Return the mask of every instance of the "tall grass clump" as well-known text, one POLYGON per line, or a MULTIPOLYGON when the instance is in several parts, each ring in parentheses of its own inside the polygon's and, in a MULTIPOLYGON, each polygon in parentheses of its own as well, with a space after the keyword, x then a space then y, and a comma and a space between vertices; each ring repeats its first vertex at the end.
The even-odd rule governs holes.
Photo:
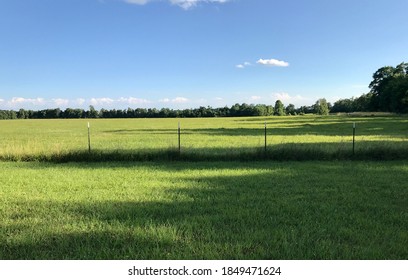
POLYGON ((268 146, 266 151, 262 148, 233 148, 227 149, 213 148, 203 149, 185 148, 180 151, 176 148, 143 150, 103 150, 95 149, 90 152, 86 150, 80 150, 68 151, 52 154, 48 153, 28 154, 8 154, 0 156, 0 161, 21 162, 102 162, 127 161, 221 161, 261 161, 265 160, 282 161, 314 161, 351 160, 371 160, 375 161, 380 160, 401 160, 408 159, 408 148, 401 144, 381 143, 365 144, 355 149, 354 155, 351 148, 343 145, 317 144, 314 145, 302 143, 287 143, 289 144, 272 145, 268 146))

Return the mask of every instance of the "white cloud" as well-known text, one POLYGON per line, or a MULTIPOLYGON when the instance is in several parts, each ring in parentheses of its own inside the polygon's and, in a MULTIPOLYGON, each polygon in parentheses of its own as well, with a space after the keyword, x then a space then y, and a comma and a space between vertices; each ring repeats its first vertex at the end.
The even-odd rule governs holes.
POLYGON ((170 1, 173 5, 177 5, 186 10, 191 8, 197 5, 198 2, 202 2, 198 0, 170 0, 170 1))
MULTIPOLYGON (((12 109, 17 109, 21 108, 30 109, 37 109, 52 108, 59 107, 64 109, 69 107, 74 108, 86 108, 90 105, 94 106, 98 108, 104 107, 111 108, 122 108, 134 105, 136 106, 138 105, 151 104, 152 102, 146 99, 139 98, 133 97, 107 98, 108 97, 86 99, 82 98, 72 99, 54 98, 50 99, 38 98, 32 98, 14 97, 7 100, 0 99, 0 104, 4 104, 7 108, 12 109)), ((181 102, 184 100, 181 98, 175 98, 173 103, 181 102)))
POLYGON ((14 104, 18 103, 22 103, 26 102, 26 99, 25 98, 17 97, 13 97, 10 101, 10 103, 14 104))
MULTIPOLYGON (((289 63, 288 62, 275 59, 258 59, 260 60, 256 61, 256 64, 266 66, 284 67, 288 67, 289 65, 289 63)), ((248 62, 243 62, 245 63, 237 64, 235 67, 239 69, 243 69, 247 67, 252 66, 252 63, 248 62)))
POLYGON ((94 106, 98 106, 109 105, 113 103, 114 101, 113 99, 109 98, 91 98, 90 100, 90 104, 94 106))
POLYGON ((249 66, 253 65, 249 62, 244 62, 244 63, 236 65, 236 68, 242 69, 248 66, 249 66))
POLYGON ((261 65, 270 66, 284 67, 288 67, 289 65, 289 63, 287 62, 275 59, 259 59, 256 63, 261 65))
POLYGON ((81 106, 86 102, 86 100, 82 98, 78 98, 77 100, 76 98, 76 103, 81 106))
MULTIPOLYGON (((172 5, 176 5, 186 10, 187 10, 196 6, 201 3, 225 3, 231 0, 166 0, 169 1, 172 5)), ((130 4, 143 5, 153 1, 155 0, 122 0, 125 2, 130 4)))
POLYGON ((151 0, 123 0, 126 2, 130 4, 144 5, 145 4, 149 2, 151 0))
POLYGON ((135 105, 146 104, 152 103, 149 100, 145 99, 138 98, 132 97, 121 97, 117 99, 113 99, 104 97, 106 98, 91 98, 89 101, 90 104, 94 106, 115 106, 115 104, 135 105))
POLYGON ((261 98, 261 96, 251 96, 250 99, 250 101, 259 101, 261 98))
POLYGON ((171 103, 175 104, 186 103, 190 101, 189 99, 182 97, 177 97, 173 99, 166 98, 162 99, 159 100, 160 103, 171 103))
POLYGON ((58 98, 56 99, 52 99, 52 102, 57 106, 67 106, 69 104, 69 100, 67 99, 62 99, 58 98))
POLYGON ((13 105, 22 104, 27 103, 25 104, 41 105, 45 103, 45 100, 42 98, 37 98, 33 99, 31 98, 13 97, 9 102, 9 104, 13 105))
POLYGON ((313 101, 312 99, 304 97, 300 95, 298 95, 292 96, 287 93, 284 92, 280 93, 276 93, 272 94, 272 98, 276 101, 277 100, 281 100, 286 106, 290 104, 293 104, 298 107, 301 106, 306 105, 310 105, 313 101))
POLYGON ((182 97, 177 97, 171 101, 174 103, 184 103, 189 102, 189 99, 182 97))
POLYGON ((168 103, 172 101, 168 98, 164 98, 164 99, 157 100, 162 103, 168 103))
POLYGON ((149 100, 145 99, 138 98, 132 97, 126 97, 128 98, 121 97, 116 101, 128 104, 133 104, 131 105, 140 104, 145 104, 152 103, 149 100))
POLYGON ((131 104, 147 104, 151 103, 150 101, 146 99, 143 99, 131 97, 129 98, 128 99, 128 103, 131 104))
POLYGON ((186 10, 198 5, 200 3, 225 3, 230 0, 170 0, 170 1, 173 5, 177 5, 186 10))

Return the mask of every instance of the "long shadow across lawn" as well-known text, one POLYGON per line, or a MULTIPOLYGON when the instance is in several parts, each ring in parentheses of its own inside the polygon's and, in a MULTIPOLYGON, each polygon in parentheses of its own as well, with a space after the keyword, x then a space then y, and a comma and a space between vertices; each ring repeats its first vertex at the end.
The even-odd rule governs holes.
MULTIPOLYGON (((356 122, 357 128, 357 134, 360 136, 377 136, 375 135, 395 137, 408 138, 408 127, 407 122, 402 121, 400 117, 392 120, 388 119, 381 121, 365 119, 340 121, 337 119, 326 121, 318 119, 318 121, 299 121, 297 118, 295 122, 286 121, 279 123, 267 120, 267 134, 270 135, 296 136, 301 135, 343 136, 351 135, 353 123, 356 122)), ((249 128, 244 126, 236 128, 221 127, 213 128, 196 128, 182 127, 181 134, 186 135, 224 136, 254 136, 263 135, 264 131, 264 122, 260 121, 258 128, 254 127, 249 128)), ((177 135, 177 129, 129 129, 109 130, 103 131, 104 133, 123 134, 164 134, 177 135)))
MULTIPOLYGON (((0 230, 0 259, 407 259, 408 253, 407 188, 400 183, 408 176, 408 171, 404 163, 392 163, 384 167, 380 164, 356 163, 258 163, 250 165, 246 163, 235 163, 229 164, 216 162, 203 165, 198 163, 154 164, 154 168, 168 171, 170 175, 165 181, 180 180, 181 185, 163 190, 161 201, 140 201, 136 199, 92 201, 58 202, 35 199, 24 202, 14 202, 14 222, 3 225, 0 230), (211 170, 213 175, 208 177, 194 176, 177 180, 178 175, 201 170, 206 171, 211 170), (34 218, 45 223, 55 223, 55 227, 41 229, 41 222, 35 225, 24 223, 27 218, 34 218), (225 172, 230 169, 240 171, 238 175, 232 176, 225 172), (258 171, 248 173, 251 168, 258 171)), ((137 172, 131 163, 92 163, 65 166, 77 168, 131 168, 132 172, 137 172)))
POLYGON ((70 162, 103 162, 126 161, 136 162, 155 161, 223 161, 227 162, 236 161, 264 161, 268 160, 281 161, 352 160, 404 160, 408 159, 408 145, 406 141, 370 141, 357 139, 354 146, 354 153, 352 138, 350 137, 345 141, 339 142, 295 143, 267 144, 266 149, 263 142, 259 146, 247 147, 234 146, 218 147, 208 147, 200 148, 193 145, 183 144, 180 151, 178 148, 172 147, 165 149, 130 149, 116 150, 94 149, 90 152, 87 150, 76 150, 58 154, 25 156, 15 158, 11 157, 0 158, 3 161, 28 161, 55 162, 59 163, 70 162))

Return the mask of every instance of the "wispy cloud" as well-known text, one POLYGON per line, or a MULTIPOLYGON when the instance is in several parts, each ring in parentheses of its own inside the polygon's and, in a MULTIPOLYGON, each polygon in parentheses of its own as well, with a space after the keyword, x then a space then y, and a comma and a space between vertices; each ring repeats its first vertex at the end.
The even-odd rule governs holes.
POLYGON ((123 0, 127 3, 132 4, 143 5, 151 1, 152 0, 123 0))
POLYGON ((8 109, 12 109, 15 110, 20 108, 29 109, 34 109, 59 108, 86 108, 90 105, 100 108, 106 107, 109 108, 124 108, 134 106, 143 106, 147 104, 151 104, 152 102, 146 99, 133 97, 122 97, 113 99, 106 97, 91 98, 87 99, 83 98, 72 99, 56 98, 51 99, 39 98, 33 98, 13 97, 7 100, 0 99, 0 103, 8 109))
POLYGON ((140 98, 130 97, 121 97, 117 99, 113 99, 104 97, 105 98, 91 98, 89 102, 91 105, 100 107, 103 106, 108 106, 112 107, 120 105, 128 106, 133 105, 142 105, 151 103, 149 100, 140 98))
MULTIPOLYGON (((221 4, 229 1, 231 0, 161 0, 163 1, 167 1, 171 3, 172 5, 176 5, 186 10, 190 9, 200 4, 201 3, 217 3, 221 4)), ((125 2, 130 4, 143 5, 147 4, 154 1, 161 1, 159 0, 122 0, 125 2)))
POLYGON ((90 100, 90 104, 94 106, 104 106, 109 105, 115 102, 114 101, 114 100, 110 98, 91 98, 90 100))
POLYGON ((184 97, 177 97, 173 99, 166 98, 162 99, 159 100, 160 103, 171 103, 175 104, 186 103, 190 101, 190 100, 184 97))
POLYGON ((44 99, 42 98, 29 98, 17 97, 13 97, 12 99, 8 101, 9 104, 14 105, 21 105, 28 104, 37 105, 41 105, 46 103, 44 99))
POLYGON ((252 102, 261 100, 262 97, 260 96, 252 96, 248 99, 251 101, 252 101, 252 102))
POLYGON ((242 69, 248 66, 249 66, 253 65, 249 62, 244 62, 244 63, 236 65, 236 68, 242 69))
POLYGON ((287 62, 275 59, 259 59, 256 63, 261 65, 270 66, 284 67, 288 67, 289 65, 289 63, 287 62))
POLYGON ((176 97, 176 98, 172 100, 172 102, 177 103, 185 103, 189 101, 189 99, 182 97, 176 97))
MULTIPOLYGON (((260 59, 256 61, 256 64, 264 66, 275 67, 288 67, 289 65, 289 63, 285 61, 274 59, 260 59)), ((239 69, 243 69, 249 66, 252 66, 252 63, 248 62, 245 62, 241 64, 237 64, 235 67, 239 69)))
POLYGON ((219 96, 205 99, 201 98, 197 99, 180 96, 151 100, 133 96, 116 98, 106 97, 80 98, 67 99, 63 98, 28 98, 20 97, 4 98, 0 99, 1 109, 11 110, 17 110, 21 108, 33 110, 38 110, 54 108, 59 108, 63 109, 70 108, 80 108, 87 109, 90 105, 94 106, 98 110, 103 108, 108 109, 145 108, 160 108, 167 107, 177 109, 182 109, 203 106, 210 106, 217 107, 226 105, 230 106, 236 103, 246 103, 255 104, 259 103, 272 104, 279 99, 286 105, 293 104, 297 107, 304 105, 308 105, 313 104, 315 100, 301 95, 291 95, 285 92, 276 92, 265 95, 257 93, 250 93, 236 97, 227 97, 219 96))
POLYGON ((75 103, 79 105, 80 106, 82 106, 86 101, 86 100, 82 98, 79 98, 75 100, 75 103))
POLYGON ((59 107, 62 106, 68 106, 70 101, 68 99, 64 99, 59 98, 55 99, 52 99, 52 101, 55 105, 59 107))
POLYGON ((282 93, 273 93, 271 96, 273 100, 281 100, 285 105, 294 104, 295 106, 299 106, 306 105, 312 102, 313 102, 313 100, 309 98, 304 97, 300 95, 291 96, 291 95, 285 92, 280 92, 282 93))
POLYGON ((117 101, 122 103, 134 105, 148 104, 152 102, 148 101, 150 100, 138 98, 132 97, 122 97, 117 100, 117 101))

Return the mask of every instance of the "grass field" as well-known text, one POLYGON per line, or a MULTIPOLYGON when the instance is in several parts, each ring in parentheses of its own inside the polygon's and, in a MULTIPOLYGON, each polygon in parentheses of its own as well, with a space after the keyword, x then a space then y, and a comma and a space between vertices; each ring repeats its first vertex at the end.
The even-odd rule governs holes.
POLYGON ((408 120, 404 117, 361 117, 333 116, 329 117, 301 116, 302 117, 267 118, 268 134, 268 154, 263 154, 264 118, 182 119, 182 154, 177 153, 177 119, 161 119, 91 120, 92 154, 87 153, 87 120, 34 120, 0 121, 0 259, 408 259, 408 120), (356 157, 351 157, 352 122, 357 124, 356 157), (297 161, 272 161, 268 158, 297 161), (384 161, 366 159, 390 159, 384 161))
POLYGON ((177 128, 179 120, 181 124, 181 158, 188 160, 250 159, 263 157, 276 160, 299 160, 352 159, 352 123, 356 123, 356 148, 357 159, 408 159, 408 118, 395 116, 375 117, 359 117, 337 116, 324 117, 308 116, 294 117, 244 118, 177 119, 130 119, 54 120, 13 120, 0 122, 0 160, 23 161, 39 160, 52 161, 103 160, 175 159, 179 158, 177 128), (87 124, 88 120, 91 124, 91 141, 92 153, 88 154, 87 124), (264 152, 264 122, 267 122, 267 153, 264 152))
POLYGON ((0 259, 408 259, 408 191, 406 181, 408 177, 408 166, 406 162, 393 161, 384 163, 364 162, 189 162, 155 163, 151 162, 67 163, 62 164, 31 162, 0 162, 0 259))

